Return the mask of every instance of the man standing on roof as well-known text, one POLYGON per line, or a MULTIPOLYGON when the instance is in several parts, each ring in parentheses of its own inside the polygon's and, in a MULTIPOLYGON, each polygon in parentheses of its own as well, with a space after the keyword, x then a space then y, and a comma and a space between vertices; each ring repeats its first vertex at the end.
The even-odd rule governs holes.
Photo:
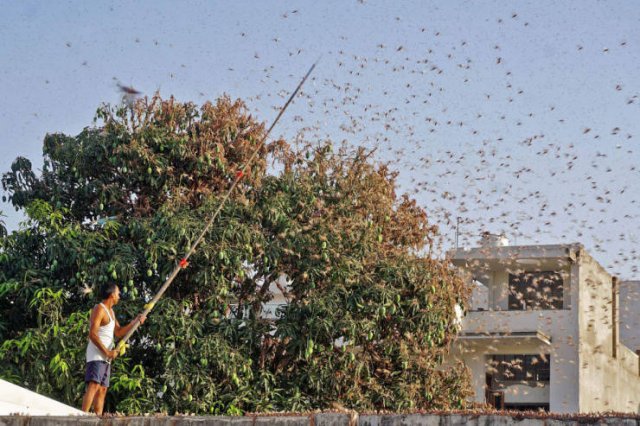
POLYGON ((116 318, 113 309, 120 299, 120 290, 116 283, 107 283, 101 289, 100 297, 102 301, 91 310, 89 340, 86 352, 86 372, 85 376, 86 390, 83 399, 82 410, 88 413, 92 406, 96 415, 102 415, 104 403, 108 387, 112 361, 119 355, 119 351, 114 349, 114 337, 119 338, 123 337, 137 322, 144 323, 147 317, 139 315, 125 327, 121 327, 116 318))

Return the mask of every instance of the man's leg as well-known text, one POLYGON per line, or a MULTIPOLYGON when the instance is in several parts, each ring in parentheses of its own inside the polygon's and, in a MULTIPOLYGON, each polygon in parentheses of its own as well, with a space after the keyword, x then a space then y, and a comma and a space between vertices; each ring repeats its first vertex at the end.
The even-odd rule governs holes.
POLYGON ((89 412, 94 402, 95 397, 97 392, 101 386, 98 382, 91 381, 87 383, 85 394, 83 398, 82 411, 89 412))
POLYGON ((94 409, 95 413, 100 416, 103 412, 103 408, 106 395, 107 391, 108 388, 100 385, 98 388, 95 398, 94 409))

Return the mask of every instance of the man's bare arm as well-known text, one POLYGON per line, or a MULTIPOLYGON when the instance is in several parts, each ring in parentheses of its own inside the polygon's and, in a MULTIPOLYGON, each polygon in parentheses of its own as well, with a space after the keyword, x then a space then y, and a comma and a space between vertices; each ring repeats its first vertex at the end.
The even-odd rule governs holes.
POLYGON ((137 317, 133 319, 130 323, 125 326, 124 327, 120 326, 119 322, 116 320, 115 334, 116 338, 120 339, 121 338, 126 335, 129 331, 138 321, 142 324, 143 324, 146 319, 146 316, 138 315, 137 317))

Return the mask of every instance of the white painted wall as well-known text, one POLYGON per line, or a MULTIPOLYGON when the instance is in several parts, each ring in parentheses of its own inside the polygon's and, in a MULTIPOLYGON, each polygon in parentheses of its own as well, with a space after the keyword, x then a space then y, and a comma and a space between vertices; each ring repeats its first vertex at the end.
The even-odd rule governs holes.
MULTIPOLYGON (((613 309, 612 277, 595 261, 585 252, 580 258, 581 270, 584 279, 580 281, 579 307, 579 321, 581 334, 579 355, 580 369, 580 409, 584 412, 608 411, 625 412, 640 412, 640 367, 637 355, 618 340, 614 341, 614 328, 623 329, 613 322, 614 314, 613 309), (616 353, 614 358, 614 344, 616 353)), ((619 306, 620 296, 616 299, 619 306)), ((617 315, 621 315, 619 309, 617 315)))
POLYGON ((82 415, 90 415, 77 409, 41 395, 6 381, 0 379, 0 415, 5 416, 16 414, 22 414, 34 416, 39 416, 48 415, 55 416, 82 415))

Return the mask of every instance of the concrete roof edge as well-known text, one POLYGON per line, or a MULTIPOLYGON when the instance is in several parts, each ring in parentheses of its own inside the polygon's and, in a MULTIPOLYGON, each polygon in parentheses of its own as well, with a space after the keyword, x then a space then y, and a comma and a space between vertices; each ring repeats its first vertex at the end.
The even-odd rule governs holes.
MULTIPOLYGON (((462 248, 450 250, 448 254, 451 259, 467 259, 476 257, 488 259, 498 257, 505 254, 511 254, 515 252, 539 250, 555 251, 555 252, 564 250, 583 251, 585 247, 580 243, 570 243, 566 244, 532 245, 515 245, 491 247, 492 246, 482 247, 462 248)), ((542 258, 547 257, 562 257, 554 255, 555 256, 538 256, 542 258)))

